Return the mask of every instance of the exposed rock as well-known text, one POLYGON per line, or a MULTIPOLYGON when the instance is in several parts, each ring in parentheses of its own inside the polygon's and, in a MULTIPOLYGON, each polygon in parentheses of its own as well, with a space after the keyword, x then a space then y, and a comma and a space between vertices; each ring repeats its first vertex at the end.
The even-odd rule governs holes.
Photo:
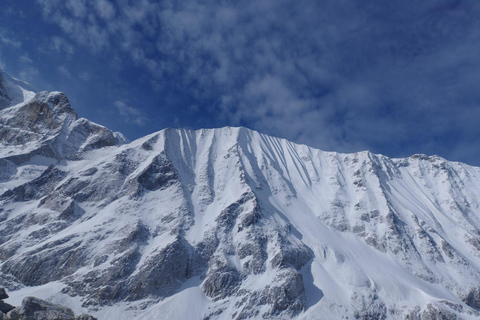
POLYGON ((288 315, 293 316, 304 310, 306 302, 305 294, 305 290, 302 276, 298 272, 289 272, 280 276, 285 279, 282 285, 273 287, 268 291, 267 298, 271 305, 271 309, 268 313, 269 316, 279 315, 280 313, 285 311, 288 315))
POLYGON ((53 93, 47 92, 39 92, 34 98, 19 109, 17 116, 10 119, 6 124, 12 127, 22 128, 27 128, 36 133, 44 133, 44 130, 54 130, 59 128, 68 117, 74 120, 79 118, 71 106, 65 94, 58 92, 53 93))
POLYGON ((241 282, 242 278, 241 274, 236 270, 232 268, 226 266, 218 269, 214 269, 208 274, 206 279, 203 284, 203 290, 206 295, 216 300, 222 299, 229 296, 233 295, 235 293, 241 282))
POLYGON ((265 263, 268 257, 267 248, 268 240, 265 236, 260 234, 253 229, 249 234, 248 241, 244 241, 239 244, 237 249, 237 253, 240 259, 244 259, 247 257, 252 257, 244 263, 243 268, 245 273, 250 274, 260 274, 266 271, 266 267, 265 263))
POLYGON ((283 272, 278 278, 281 284, 266 287, 263 291, 256 291, 246 296, 244 300, 236 305, 242 309, 235 319, 246 319, 256 317, 261 306, 269 305, 268 311, 262 314, 262 318, 270 318, 274 319, 283 314, 290 318, 298 314, 306 308, 306 303, 305 290, 302 277, 298 272, 290 269, 283 272))
POLYGON ((75 316, 75 320, 98 320, 98 319, 90 315, 86 314, 81 314, 83 315, 80 315, 76 317, 75 316))
POLYGON ((3 287, 4 285, 6 290, 13 291, 18 290, 24 287, 25 286, 21 284, 21 282, 12 275, 8 274, 6 274, 0 271, 0 283, 1 283, 3 287))
MULTIPOLYGON (((78 159, 80 152, 102 148, 108 146, 118 145, 126 142, 122 135, 114 133, 104 127, 82 118, 79 118, 65 95, 60 92, 40 92, 36 94, 31 93, 31 98, 8 113, 8 117, 0 115, 0 142, 5 148, 5 158, 15 164, 19 165, 29 161, 36 156, 40 156, 57 160, 66 159, 78 159)), ((2 103, 1 90, 0 85, 0 111, 2 103)))
POLYGON ((0 300, 0 313, 2 313, 6 314, 15 308, 15 307, 9 304, 4 302, 5 301, 0 300))
POLYGON ((426 309, 422 312, 420 320, 454 320, 461 319, 455 313, 444 308, 436 307, 431 304, 428 304, 426 309))
POLYGON ((5 288, 0 288, 0 299, 5 299, 9 298, 8 294, 6 292, 5 288))
POLYGON ((3 264, 2 271, 13 275, 20 280, 26 285, 34 286, 35 285, 41 285, 53 281, 61 279, 65 276, 73 273, 85 263, 85 259, 86 251, 80 246, 82 242, 74 242, 62 247, 55 247, 67 242, 72 238, 67 237, 53 242, 37 249, 37 252, 30 252, 27 256, 20 259, 10 260, 3 264))
POLYGON ((351 299, 351 306, 352 304, 354 318, 357 319, 367 320, 374 319, 383 320, 387 318, 387 309, 385 305, 379 298, 375 291, 369 288, 363 288, 352 294, 351 299))
MULTIPOLYGON (((98 319, 88 314, 84 314, 74 317, 73 311, 69 308, 33 297, 25 297, 21 306, 16 308, 0 300, 0 320, 68 320, 98 320, 98 319)), ((4 294, 0 295, 2 297, 8 296, 2 287, 0 291, 4 294)))
POLYGON ((272 267, 285 268, 291 267, 299 271, 307 262, 313 258, 313 254, 309 248, 304 245, 294 246, 289 243, 284 245, 281 249, 273 258, 271 262, 272 267))
POLYGON ((166 157, 164 153, 160 155, 155 157, 152 162, 137 178, 140 185, 146 189, 146 190, 153 191, 163 188, 166 188, 176 180, 178 179, 176 171, 169 160, 166 157))
POLYGON ((21 306, 10 311, 6 316, 11 320, 76 320, 73 311, 69 308, 56 304, 51 303, 34 297, 26 297, 22 302, 21 306))
POLYGON ((194 252, 192 247, 184 239, 178 238, 175 241, 147 260, 141 268, 141 271, 133 276, 128 282, 126 290, 126 300, 137 300, 147 297, 151 295, 159 297, 165 297, 174 293, 184 281, 192 276, 192 264, 194 252))
POLYGON ((41 176, 37 178, 32 181, 15 188, 7 191, 0 196, 0 200, 7 199, 13 201, 28 201, 34 199, 39 199, 44 196, 52 192, 56 184, 64 178, 66 174, 57 168, 55 166, 51 165, 43 172, 41 176))
POLYGON ((14 163, 8 160, 4 159, 0 159, 0 180, 6 180, 8 179, 17 173, 17 169, 14 163))
POLYGON ((472 308, 477 310, 480 311, 480 286, 469 291, 467 295, 463 298, 463 300, 466 304, 472 308))

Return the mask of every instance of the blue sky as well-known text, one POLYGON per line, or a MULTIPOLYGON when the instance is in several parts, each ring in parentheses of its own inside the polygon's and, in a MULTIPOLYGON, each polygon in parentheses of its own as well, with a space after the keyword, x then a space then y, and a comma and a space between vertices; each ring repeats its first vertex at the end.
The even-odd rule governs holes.
POLYGON ((78 114, 124 134, 131 140, 166 127, 200 128, 204 127, 243 126, 325 150, 352 152, 366 149, 393 157, 403 157, 416 153, 437 154, 448 159, 480 166, 480 5, 477 0, 395 1, 373 0, 312 0, 294 1, 272 0, 241 1, 186 0, 182 1, 120 0, 2 0, 0 15, 0 67, 13 76, 27 81, 40 90, 64 90, 78 114))

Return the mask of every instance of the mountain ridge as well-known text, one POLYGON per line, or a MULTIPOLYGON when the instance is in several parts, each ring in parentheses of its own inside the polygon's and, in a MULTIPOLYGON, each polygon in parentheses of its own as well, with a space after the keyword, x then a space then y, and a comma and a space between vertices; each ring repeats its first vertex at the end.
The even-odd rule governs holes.
MULTIPOLYGON (((264 318, 287 319, 336 319, 344 317, 363 319, 432 319, 441 317, 473 319, 479 316, 480 304, 480 168, 434 156, 417 155, 407 158, 393 159, 367 151, 350 154, 323 151, 259 133, 243 127, 192 130, 167 128, 130 142, 116 141, 87 148, 89 139, 96 132, 77 122, 89 134, 66 153, 61 150, 73 140, 60 139, 53 153, 35 153, 51 136, 69 137, 74 130, 51 132, 48 124, 59 114, 48 113, 36 124, 42 126, 34 147, 23 149, 26 161, 15 162, 4 153, 0 154, 0 285, 8 288, 13 299, 37 293, 53 302, 69 306, 77 313, 89 312, 100 319, 150 319, 160 314, 173 319, 251 319, 264 318)), ((56 94, 45 93, 35 99, 52 111, 68 102, 56 94)), ((31 140, 0 139, 0 144, 20 149, 31 140)), ((9 113, 0 110, 0 125, 22 117, 24 113, 9 113)), ((4 126, 5 133, 23 126, 32 131, 34 122, 21 122, 16 126, 4 126)), ((17 106, 18 110, 32 105, 30 100, 17 106)))

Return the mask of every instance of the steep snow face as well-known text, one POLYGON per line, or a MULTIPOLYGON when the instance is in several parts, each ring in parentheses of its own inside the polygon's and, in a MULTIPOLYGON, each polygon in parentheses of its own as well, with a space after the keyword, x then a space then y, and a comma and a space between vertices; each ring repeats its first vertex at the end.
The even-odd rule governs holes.
POLYGON ((10 159, 5 153, 0 170, 4 191, 0 196, 0 286, 6 286, 15 305, 26 295, 38 295, 73 308, 76 313, 88 311, 102 319, 151 319, 160 316, 170 319, 320 319, 431 319, 437 317, 475 319, 480 309, 480 168, 417 154, 407 159, 392 159, 367 152, 348 154, 325 152, 242 128, 205 129, 196 131, 167 129, 126 144, 110 143, 92 143, 92 130, 87 121, 78 118, 63 96, 57 93, 43 93, 16 109, 5 109, 1 115, 2 125, 28 131, 30 138, 17 143, 20 135, 1 135, 2 150, 11 150, 10 159), (38 146, 52 140, 50 154, 38 153, 38 146), (37 166, 37 173, 29 176, 25 166, 37 166), (18 178, 21 167, 25 172, 18 178))

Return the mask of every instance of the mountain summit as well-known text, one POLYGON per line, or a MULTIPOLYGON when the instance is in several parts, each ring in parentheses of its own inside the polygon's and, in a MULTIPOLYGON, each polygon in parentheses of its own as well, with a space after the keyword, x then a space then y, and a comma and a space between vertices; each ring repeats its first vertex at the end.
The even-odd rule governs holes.
POLYGON ((0 286, 8 288, 12 303, 17 304, 25 295, 34 295, 69 306, 77 313, 88 312, 102 319, 349 319, 477 319, 480 309, 480 169, 434 156, 418 155, 403 159, 393 159, 368 152, 349 154, 322 151, 243 128, 226 128, 196 130, 166 129, 131 142, 103 127, 78 117, 63 93, 44 92, 28 95, 20 102, 4 89, 4 107, 0 112, 0 286))

